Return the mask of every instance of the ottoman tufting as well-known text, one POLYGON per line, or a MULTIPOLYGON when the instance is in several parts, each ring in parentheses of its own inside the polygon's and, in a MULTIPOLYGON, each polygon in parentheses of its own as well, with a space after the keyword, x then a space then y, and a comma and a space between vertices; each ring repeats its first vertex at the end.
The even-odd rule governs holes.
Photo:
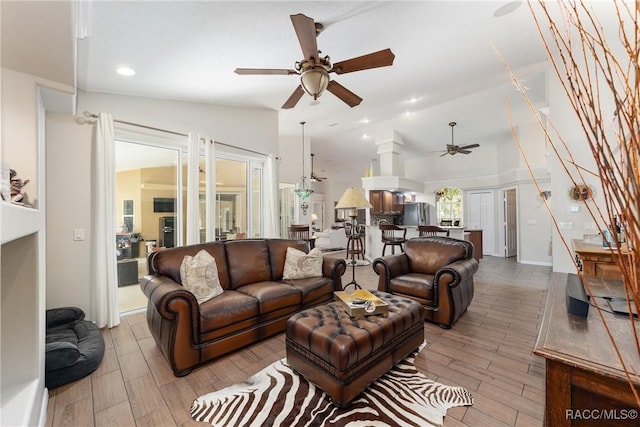
POLYGON ((382 299, 389 305, 388 317, 378 315, 361 318, 351 318, 340 302, 333 302, 302 311, 289 318, 286 327, 286 352, 287 362, 293 369, 326 392, 337 406, 346 407, 363 390, 424 342, 424 312, 421 305, 415 301, 379 291, 372 291, 373 294, 382 299))

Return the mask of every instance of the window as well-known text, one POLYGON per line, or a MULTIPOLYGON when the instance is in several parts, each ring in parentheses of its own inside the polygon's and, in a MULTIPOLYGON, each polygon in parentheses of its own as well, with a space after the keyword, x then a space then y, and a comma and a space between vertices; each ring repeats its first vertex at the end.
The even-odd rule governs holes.
POLYGON ((133 200, 123 200, 123 204, 122 213, 123 211, 122 219, 123 219, 122 223, 126 228, 127 232, 132 233, 134 229, 134 204, 133 200))
POLYGON ((438 224, 445 226, 458 226, 462 225, 462 211, 463 207, 462 203, 462 189, 455 187, 444 187, 436 192, 436 203, 438 224))

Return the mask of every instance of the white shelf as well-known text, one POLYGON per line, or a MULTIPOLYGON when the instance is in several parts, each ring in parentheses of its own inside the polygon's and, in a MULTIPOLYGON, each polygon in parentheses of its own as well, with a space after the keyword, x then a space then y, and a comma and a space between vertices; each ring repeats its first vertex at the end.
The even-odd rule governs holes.
POLYGON ((37 232, 42 228, 42 217, 41 212, 37 209, 17 205, 2 201, 0 204, 2 210, 1 217, 2 221, 1 228, 0 244, 4 244, 37 232))

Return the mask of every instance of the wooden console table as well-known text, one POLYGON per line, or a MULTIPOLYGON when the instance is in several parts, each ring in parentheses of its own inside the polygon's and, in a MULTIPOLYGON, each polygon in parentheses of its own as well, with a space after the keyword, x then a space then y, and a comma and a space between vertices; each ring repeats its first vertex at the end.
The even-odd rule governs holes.
MULTIPOLYGON (((566 274, 555 273, 549 290, 547 303, 533 354, 546 358, 546 392, 545 425, 549 427, 580 426, 636 426, 640 424, 639 408, 618 358, 615 353, 596 308, 590 305, 587 318, 582 318, 567 313, 565 300, 566 274), (609 415, 618 417, 615 419, 602 419, 609 415), (586 415, 592 419, 584 419, 586 415)), ((603 312, 604 316, 615 339, 628 371, 640 373, 640 358, 636 348, 629 318, 603 312)), ((623 294, 621 281, 587 277, 594 295, 623 294)), ((640 394, 640 377, 634 375, 633 381, 640 394)), ((636 328, 640 329, 640 322, 636 321, 636 328)), ((598 298, 598 302, 606 303, 603 299, 598 298)))
MULTIPOLYGON (((585 275, 599 277, 617 279, 621 279, 622 275, 617 263, 618 254, 616 249, 611 250, 601 245, 585 243, 581 240, 575 238, 572 242, 573 248, 582 265, 582 268, 585 275)), ((626 248, 621 248, 622 256, 628 256, 629 252, 626 248)))

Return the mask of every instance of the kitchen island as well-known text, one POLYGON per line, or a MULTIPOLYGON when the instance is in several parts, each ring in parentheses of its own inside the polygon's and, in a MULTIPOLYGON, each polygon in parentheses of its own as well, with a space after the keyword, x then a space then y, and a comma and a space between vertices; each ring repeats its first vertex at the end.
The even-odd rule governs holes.
MULTIPOLYGON (((467 230, 463 227, 441 227, 450 230, 449 237, 458 239, 471 241, 474 245, 474 256, 477 260, 482 257, 482 230, 467 230), (479 234, 479 246, 477 238, 479 234)), ((381 240, 381 232, 378 225, 366 225, 366 257, 369 261, 382 256, 383 244, 381 240)), ((419 234, 417 226, 409 226, 399 226, 407 229, 406 238, 408 239, 418 237, 419 234)), ((386 256, 390 254, 390 248, 387 248, 386 256)), ((397 254, 400 248, 396 248, 397 254)))

